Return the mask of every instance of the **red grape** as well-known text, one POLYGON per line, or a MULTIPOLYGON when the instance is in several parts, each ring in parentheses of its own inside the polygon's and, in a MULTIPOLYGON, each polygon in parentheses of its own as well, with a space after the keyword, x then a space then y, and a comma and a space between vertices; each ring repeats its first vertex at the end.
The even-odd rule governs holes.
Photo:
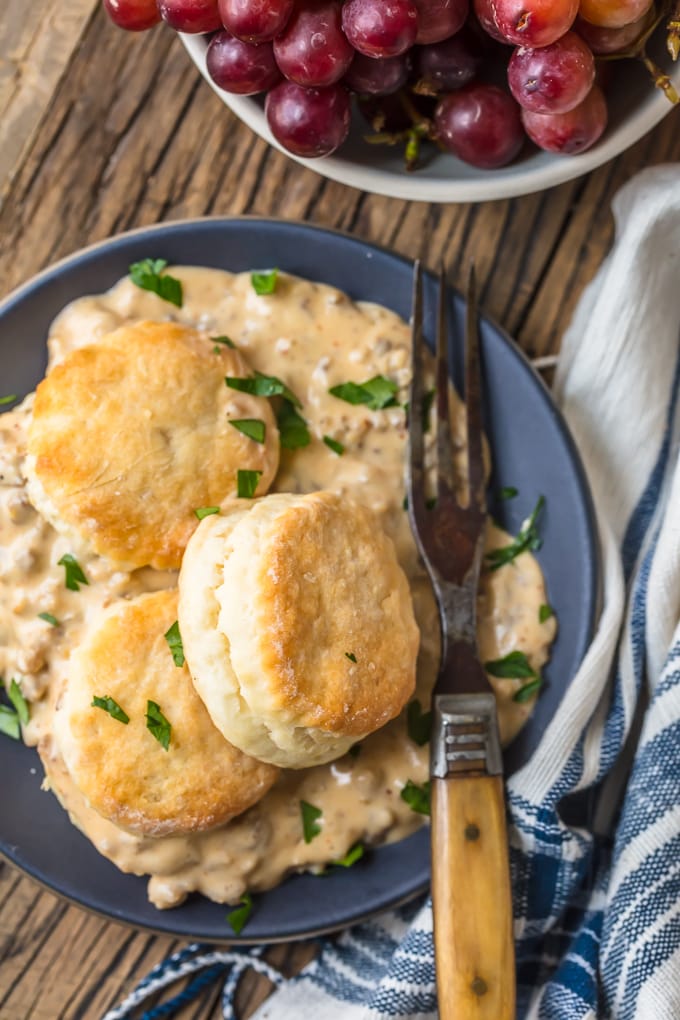
POLYGON ((639 20, 650 8, 653 0, 581 0, 579 12, 584 20, 597 26, 609 28, 620 28, 639 20))
POLYGON ((546 46, 554 42, 568 31, 572 25, 578 12, 579 0, 490 0, 490 6, 497 26, 503 36, 509 41, 519 46, 535 47, 546 46))
POLYGON ((235 38, 226 31, 221 31, 213 36, 207 49, 206 64, 209 74, 218 86, 232 93, 249 95, 268 90, 282 80, 282 75, 276 63, 271 43, 254 44, 235 38))
POLYGON ((415 40, 417 44, 431 44, 448 38, 457 32, 463 26, 469 11, 469 0, 414 0, 418 14, 418 32, 415 40))
POLYGON ((341 27, 340 3, 335 0, 305 0, 296 4, 294 11, 282 35, 274 40, 274 53, 280 69, 287 78, 307 87, 321 87, 335 83, 343 76, 351 64, 354 52, 341 27))
POLYGON ((217 0, 158 0, 158 8, 162 19, 178 32, 194 34, 214 31, 222 27, 217 4, 217 0))
POLYGON ((350 104, 348 91, 338 84, 325 88, 307 89, 293 82, 283 81, 267 94, 265 102, 265 112, 270 130, 279 143, 294 154, 303 157, 318 157, 331 154, 347 138, 350 122, 350 104))
POLYGON ((475 34, 467 28, 463 29, 447 40, 428 46, 419 47, 416 51, 416 66, 420 85, 429 93, 442 93, 457 89, 471 82, 478 72, 482 61, 481 45, 475 34))
POLYGON ((219 13, 223 24, 233 35, 246 41, 256 43, 269 41, 282 32, 293 10, 295 0, 218 0, 219 13))
POLYGON ((379 96, 391 94, 399 90, 407 81, 409 70, 409 61, 406 55, 401 55, 383 59, 371 58, 357 52, 350 66, 343 79, 343 83, 351 90, 361 95, 372 95, 379 96))
POLYGON ((535 49, 519 48, 513 53, 508 66, 508 82, 513 95, 523 108, 539 114, 560 113, 568 112, 584 100, 592 87, 595 76, 595 62, 592 52, 583 40, 573 32, 568 32, 554 43, 542 48, 535 49))
POLYGON ((480 25, 486 34, 495 40, 509 46, 508 41, 500 31, 496 22, 494 12, 492 8, 492 0, 473 0, 473 4, 474 12, 480 25))
POLYGON ((151 28, 161 20, 156 0, 103 0, 106 11, 113 22, 119 27, 131 31, 141 31, 151 28))
POLYGON ((403 53, 414 44, 418 30, 418 13, 413 0, 347 0, 342 7, 342 26, 345 34, 354 48, 365 55, 373 57, 384 57, 395 56, 403 53))
POLYGON ((571 111, 560 114, 539 114, 526 110, 522 110, 522 119, 526 132, 536 145, 551 152, 562 154, 576 154, 584 151, 594 144, 603 133, 607 122, 607 108, 603 93, 597 85, 593 87, 585 100, 571 111))
POLYGON ((444 146, 462 160, 480 168, 492 169, 505 165, 518 155, 524 140, 519 108, 511 96, 496 86, 487 84, 472 84, 443 97, 437 105, 435 112, 435 129, 437 137, 444 146))
POLYGON ((585 41, 595 55, 603 55, 616 53, 627 49, 636 42, 650 25, 653 18, 653 9, 651 9, 638 20, 619 28, 607 28, 590 24, 579 16, 574 23, 574 29, 585 41))

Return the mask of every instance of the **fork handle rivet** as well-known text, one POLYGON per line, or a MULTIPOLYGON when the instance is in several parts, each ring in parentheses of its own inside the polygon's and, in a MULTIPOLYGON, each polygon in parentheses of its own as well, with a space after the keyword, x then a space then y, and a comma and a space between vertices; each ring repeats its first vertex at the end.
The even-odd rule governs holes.
POLYGON ((470 988, 474 994, 480 997, 484 995, 488 991, 488 987, 485 981, 480 977, 475 977, 471 984, 470 988))
MULTIPOLYGON (((464 836, 467 841, 474 841, 478 840, 481 834, 479 829, 477 825, 473 823, 469 823, 466 827, 464 831, 464 836)), ((474 979, 477 980, 482 980, 480 979, 474 979)))

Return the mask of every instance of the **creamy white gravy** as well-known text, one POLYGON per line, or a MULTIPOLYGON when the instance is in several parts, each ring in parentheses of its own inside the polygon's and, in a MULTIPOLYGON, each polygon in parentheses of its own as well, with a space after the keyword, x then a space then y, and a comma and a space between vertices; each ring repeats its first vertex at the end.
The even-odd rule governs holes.
MULTIPOLYGON (((68 672, 69 655, 102 609, 118 600, 175 584, 177 575, 145 569, 130 573, 115 569, 102 558, 78 554, 90 584, 77 592, 66 590, 60 557, 74 550, 32 507, 26 496, 23 463, 32 399, 29 395, 20 408, 0 416, 0 676, 16 677, 31 705, 31 719, 23 734, 27 743, 39 746, 50 785, 76 824, 102 853, 124 871, 149 875, 149 898, 159 909, 175 906, 194 890, 218 902, 235 902, 245 891, 270 889, 292 870, 317 869, 343 856, 357 841, 370 845, 404 838, 424 822, 399 796, 408 779, 420 785, 428 776, 428 747, 420 748, 408 737, 404 715, 361 743, 360 753, 314 769, 284 773, 262 801, 223 828, 190 836, 143 838, 124 832, 91 809, 69 779, 50 739, 54 702, 68 672), (300 799, 322 808, 322 833, 306 845, 300 823, 300 799), (56 628, 38 617, 49 612, 60 622, 56 628)), ((274 490, 304 492, 326 489, 348 494, 378 511, 410 581, 421 638, 416 697, 426 706, 437 667, 439 641, 437 615, 431 591, 417 557, 404 506, 405 415, 401 406, 373 412, 330 396, 329 387, 351 380, 360 383, 380 373, 398 382, 403 403, 409 379, 410 341, 408 326, 393 313, 375 304, 355 303, 333 288, 280 274, 274 295, 256 296, 248 274, 233 275, 213 269, 177 266, 171 271, 184 285, 184 306, 179 310, 124 279, 106 294, 84 297, 67 306, 54 322, 48 340, 50 368, 74 348, 94 342, 118 326, 141 319, 176 320, 217 335, 229 335, 257 370, 283 379, 298 396, 314 439, 307 448, 283 454, 274 490), (322 442, 324 434, 342 442, 346 450, 340 458, 322 442)), ((523 554, 507 567, 482 574, 479 597, 479 643, 483 662, 521 649, 537 671, 546 663, 556 621, 539 622, 539 606, 548 601, 540 569, 531 554, 523 554)), ((512 700, 522 681, 490 679, 497 696, 502 740, 508 742, 527 719, 532 707, 512 700)), ((486 549, 507 544, 510 537, 490 523, 486 549)), ((457 404, 454 415, 460 435, 463 421, 457 404)))

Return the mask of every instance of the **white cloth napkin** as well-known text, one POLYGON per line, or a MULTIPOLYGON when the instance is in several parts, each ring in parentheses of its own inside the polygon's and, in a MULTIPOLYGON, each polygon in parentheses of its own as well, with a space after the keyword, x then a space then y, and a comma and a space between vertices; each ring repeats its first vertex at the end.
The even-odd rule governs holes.
MULTIPOLYGON (((680 1020, 680 447, 680 165, 644 170, 621 190, 612 204, 617 229, 613 250, 582 297, 562 347, 554 391, 579 448, 594 497, 601 544, 603 588, 602 609, 594 639, 535 755, 508 783, 511 855, 518 970, 518 1017, 547 1020, 680 1020), (576 827, 563 820, 560 803, 566 795, 594 787, 621 765, 618 760, 642 691, 650 698, 614 840, 597 837, 587 823, 576 827)), ((278 989, 258 1010, 252 1020, 397 1020, 432 1020, 436 1016, 430 901, 395 911, 324 942, 316 960, 291 982, 270 974, 278 989)), ((224 1018, 231 1018, 236 977, 250 964, 262 972, 261 950, 220 952, 194 945, 162 965, 104 1020, 122 1020, 148 995, 181 974, 221 965, 228 971, 223 998, 224 1018)))

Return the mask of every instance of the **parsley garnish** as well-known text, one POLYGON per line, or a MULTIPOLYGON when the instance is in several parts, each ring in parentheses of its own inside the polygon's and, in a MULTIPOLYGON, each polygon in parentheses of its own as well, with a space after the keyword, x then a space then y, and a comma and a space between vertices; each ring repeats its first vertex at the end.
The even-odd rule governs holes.
POLYGON ((0 406, 8 404, 18 399, 16 394, 10 394, 0 398, 0 406))
POLYGON ((357 843, 350 849, 346 855, 341 858, 330 862, 334 865, 347 868, 351 867, 355 863, 363 857, 365 852, 363 844, 357 843))
POLYGON ((53 615, 48 612, 42 612, 38 614, 38 618, 43 620, 48 623, 54 627, 59 626, 59 620, 53 615))
POLYGON ((238 391, 265 397, 282 396, 297 408, 302 406, 300 401, 284 382, 277 377, 265 375, 256 371, 254 376, 244 377, 225 377, 225 382, 227 386, 238 391))
POLYGON ((253 904, 252 898, 249 893, 245 893, 239 901, 239 905, 227 915, 227 922, 237 936, 242 930, 247 922, 252 912, 253 904))
POLYGON ((21 734, 18 714, 12 709, 5 705, 0 705, 0 732, 16 740, 20 740, 21 734))
POLYGON ((501 500, 508 500, 513 498, 518 495, 518 489, 513 486, 507 486, 500 489, 498 495, 501 500))
POLYGON ((109 696, 102 697, 94 696, 90 707, 96 707, 101 709, 108 713, 114 720, 126 725, 129 723, 129 716, 113 698, 109 696))
POLYGON ((261 444, 265 442, 266 427, 265 422, 259 419, 231 419, 229 422, 234 428, 256 442, 261 444))
POLYGON ((536 678, 523 685, 513 696, 513 700, 519 703, 523 703, 529 700, 534 694, 538 692, 543 682, 541 677, 537 676, 536 678))
POLYGON ((423 712, 419 701, 417 699, 409 703, 407 710, 407 729, 409 737, 419 746, 423 746, 429 742, 431 725, 431 712, 423 712))
POLYGON ((171 724, 163 714, 158 704, 148 699, 146 716, 147 724, 147 728, 155 738, 163 747, 167 751, 169 747, 171 732, 171 724))
POLYGON ((304 840, 307 845, 322 831, 321 826, 317 824, 317 819, 321 818, 322 814, 321 809, 301 799, 300 806, 304 840))
POLYGON ((354 663, 357 663, 357 659, 354 653, 348 652, 344 653, 347 659, 354 663))
POLYGON ((485 663, 484 668, 493 676, 506 679, 525 679, 529 681, 517 690, 513 696, 513 700, 520 703, 527 701, 538 691, 542 684, 542 677, 531 666, 525 653, 518 651, 514 651, 500 659, 485 663))
POLYGON ((435 395, 435 390, 431 389, 423 395, 421 407, 421 413, 422 429, 425 434, 429 431, 430 419, 430 413, 433 403, 435 395))
POLYGON ((400 793, 401 799, 405 801, 414 812, 425 815, 430 815, 430 784, 427 780, 421 787, 409 780, 400 793))
POLYGON ((274 293, 276 288, 278 273, 278 269, 275 268, 268 271, 262 272, 251 272, 251 282, 256 294, 261 295, 268 295, 274 293))
POLYGON ((147 290, 157 294, 162 299, 178 307, 182 307, 183 301, 182 283, 170 275, 161 275, 168 263, 163 259, 146 259, 129 265, 129 272, 132 282, 141 289, 147 290))
POLYGON ((183 644, 178 621, 175 621, 164 635, 166 641, 171 651, 175 666, 180 667, 184 666, 185 658, 183 648, 183 644))
POLYGON ((25 725, 28 723, 30 715, 28 705, 22 693, 19 685, 15 679, 12 679, 7 692, 9 699, 13 706, 21 723, 25 725))
POLYGON ((524 551, 540 549, 541 540, 536 527, 537 519, 545 503, 544 497, 540 496, 532 513, 523 524, 517 537, 513 539, 510 545, 492 550, 485 557, 492 571, 511 562, 524 551))
POLYGON ((223 345, 236 350, 236 345, 231 339, 231 338, 225 335, 220 335, 218 336, 213 336, 210 338, 213 343, 223 345))
POLYGON ((396 394, 398 390, 397 384, 383 376, 376 376, 363 383, 347 382, 330 388, 328 393, 354 405, 366 405, 372 410, 378 410, 397 405, 396 394))
POLYGON ((499 659, 486 662, 484 665, 485 670, 493 676, 498 678, 511 679, 524 679, 533 678, 537 676, 536 672, 531 666, 525 653, 518 651, 514 651, 499 659))
POLYGON ((66 554, 62 556, 57 565, 62 565, 65 569, 65 585, 67 589, 74 591, 79 591, 81 584, 88 585, 89 583, 81 567, 73 555, 66 554))
POLYGON ((239 469, 237 472, 237 494, 239 498, 253 498, 259 482, 259 480, 262 475, 262 471, 254 470, 245 470, 239 469))
POLYGON ((298 412, 291 402, 284 398, 277 417, 277 423, 279 431, 279 439, 281 447, 287 449, 298 449, 309 445, 311 438, 306 421, 298 412))
POLYGON ((208 516, 218 514, 220 513, 220 506, 211 506, 207 507, 196 508, 194 512, 199 521, 203 519, 208 516))
POLYGON ((339 456, 343 454, 345 449, 344 445, 338 441, 327 435, 323 435, 323 441, 326 446, 339 456))
POLYGON ((539 608, 539 612, 538 614, 540 623, 544 623, 554 615, 554 611, 552 607, 548 604, 542 604, 539 608))

